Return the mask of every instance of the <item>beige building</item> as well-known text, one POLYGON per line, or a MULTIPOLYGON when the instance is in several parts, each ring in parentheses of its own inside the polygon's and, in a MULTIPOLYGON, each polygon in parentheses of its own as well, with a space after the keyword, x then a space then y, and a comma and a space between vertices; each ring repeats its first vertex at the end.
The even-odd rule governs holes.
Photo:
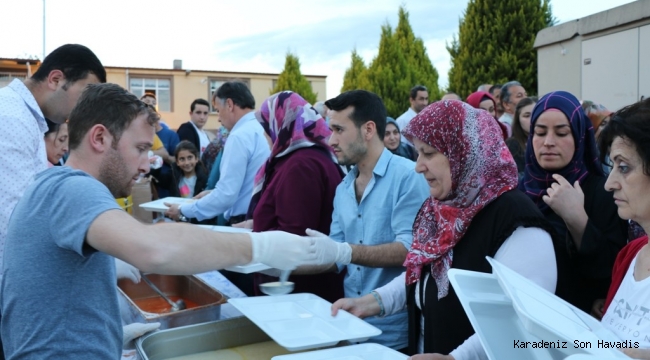
MULTIPOLYGON (((231 72, 182 69, 181 61, 175 59, 173 68, 167 69, 116 67, 106 66, 107 82, 114 83, 124 87, 139 97, 146 92, 156 94, 158 101, 158 109, 162 118, 171 128, 176 129, 183 123, 189 120, 190 106, 193 100, 200 98, 210 101, 213 92, 225 81, 236 79, 243 81, 249 86, 256 102, 257 107, 270 95, 270 91, 275 85, 279 74, 231 72)), ((4 86, 16 78, 24 78, 38 69, 40 60, 16 59, 0 59, 0 87, 4 86)), ((312 75, 305 75, 317 95, 318 101, 326 100, 326 76, 312 75)), ((220 126, 217 113, 211 113, 204 129, 209 130, 215 130, 220 126)))
POLYGON ((581 99, 594 101, 602 104, 612 111, 650 96, 650 54, 650 0, 638 0, 606 11, 541 30, 537 35, 534 46, 538 55, 538 94, 542 95, 555 90, 569 91, 581 99))

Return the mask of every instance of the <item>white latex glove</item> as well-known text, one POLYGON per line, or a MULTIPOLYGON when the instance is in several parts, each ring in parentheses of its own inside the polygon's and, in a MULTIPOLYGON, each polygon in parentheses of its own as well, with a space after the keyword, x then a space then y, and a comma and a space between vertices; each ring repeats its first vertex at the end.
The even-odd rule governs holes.
POLYGON ((141 279, 140 272, 137 268, 119 259, 115 258, 115 262, 117 279, 122 279, 127 278, 135 283, 139 283, 141 279))
POLYGON ((306 233, 310 238, 315 240, 317 259, 317 265, 324 265, 336 263, 343 265, 347 265, 351 263, 352 250, 351 246, 346 242, 339 242, 332 239, 327 235, 311 229, 307 229, 306 233))
POLYGON ((153 323, 134 323, 127 325, 123 326, 123 349, 127 349, 133 347, 132 341, 145 334, 152 331, 157 330, 160 326, 160 322, 155 322, 153 323))
POLYGON ((285 270, 292 270, 301 265, 315 265, 317 262, 315 244, 313 239, 296 235, 281 231, 267 231, 269 232, 250 233, 252 249, 252 263, 262 263, 276 269, 285 270))

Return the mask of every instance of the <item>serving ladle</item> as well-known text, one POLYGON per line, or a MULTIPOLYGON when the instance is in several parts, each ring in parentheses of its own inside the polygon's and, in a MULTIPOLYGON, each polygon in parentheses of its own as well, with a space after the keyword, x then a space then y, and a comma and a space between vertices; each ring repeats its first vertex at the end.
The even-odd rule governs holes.
POLYGON ((141 278, 159 295, 167 302, 171 305, 171 312, 175 312, 186 309, 187 307, 183 299, 179 299, 178 301, 174 302, 165 295, 155 284, 142 273, 141 274, 141 278))
POLYGON ((288 294, 292 292, 295 284, 292 282, 287 281, 291 271, 289 270, 282 270, 280 274, 280 281, 276 282, 272 282, 264 283, 259 285, 260 289, 264 294, 272 296, 275 295, 283 295, 288 294))

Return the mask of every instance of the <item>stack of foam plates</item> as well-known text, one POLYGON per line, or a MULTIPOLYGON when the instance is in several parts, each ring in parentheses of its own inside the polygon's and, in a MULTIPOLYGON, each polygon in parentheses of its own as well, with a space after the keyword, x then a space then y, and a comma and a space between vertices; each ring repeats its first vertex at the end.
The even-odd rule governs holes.
POLYGON ((628 358, 623 353, 615 349, 599 347, 598 340, 619 341, 613 333, 602 326, 600 322, 493 259, 487 258, 493 268, 493 274, 488 274, 455 269, 449 270, 449 278, 489 358, 493 360, 503 359, 562 360, 571 355, 584 354, 614 358, 628 358))

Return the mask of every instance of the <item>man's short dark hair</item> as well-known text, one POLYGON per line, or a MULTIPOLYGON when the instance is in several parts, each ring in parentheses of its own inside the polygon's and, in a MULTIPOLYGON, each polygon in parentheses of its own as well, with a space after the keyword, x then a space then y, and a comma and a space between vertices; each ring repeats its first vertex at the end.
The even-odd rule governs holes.
POLYGON ((221 85, 214 94, 214 99, 219 99, 223 105, 227 99, 231 99, 233 103, 242 109, 255 109, 255 100, 247 85, 240 81, 229 81, 221 85))
POLYGON ((82 45, 76 44, 66 44, 56 49, 46 56, 42 63, 36 72, 32 75, 31 79, 37 82, 41 82, 46 80, 52 70, 59 70, 63 73, 69 85, 79 80, 84 80, 90 72, 97 77, 100 83, 106 83, 106 72, 102 64, 93 52, 88 48, 82 45))
POLYGON ((489 88, 489 93, 494 96, 494 94, 495 90, 500 89, 501 89, 502 85, 500 84, 496 84, 489 88))
POLYGON ((147 122, 153 126, 159 119, 158 114, 150 107, 129 92, 118 85, 110 84, 94 84, 88 85, 80 97, 69 118, 68 124, 69 138, 69 149, 73 150, 79 147, 88 131, 94 126, 98 124, 105 126, 114 138, 113 147, 116 147, 123 133, 135 118, 143 114, 148 114, 147 122))
POLYGON ((207 100, 200 98, 196 99, 191 103, 191 107, 190 109, 192 113, 194 111, 197 104, 199 105, 203 105, 208 107, 209 110, 210 106, 210 105, 207 100))
POLYGON ((349 117, 358 129, 369 121, 374 121, 379 138, 383 141, 386 125, 387 111, 380 97, 374 93, 364 90, 352 90, 343 93, 334 98, 328 100, 324 103, 330 110, 341 111, 351 106, 354 108, 349 117))
POLYGON ((152 98, 156 100, 157 100, 156 95, 154 93, 146 92, 148 93, 144 93, 140 98, 140 100, 142 100, 148 97, 152 98))
POLYGON ((420 91, 424 91, 428 92, 428 90, 425 86, 421 85, 415 85, 410 91, 410 99, 411 99, 415 100, 417 97, 417 93, 420 91))

